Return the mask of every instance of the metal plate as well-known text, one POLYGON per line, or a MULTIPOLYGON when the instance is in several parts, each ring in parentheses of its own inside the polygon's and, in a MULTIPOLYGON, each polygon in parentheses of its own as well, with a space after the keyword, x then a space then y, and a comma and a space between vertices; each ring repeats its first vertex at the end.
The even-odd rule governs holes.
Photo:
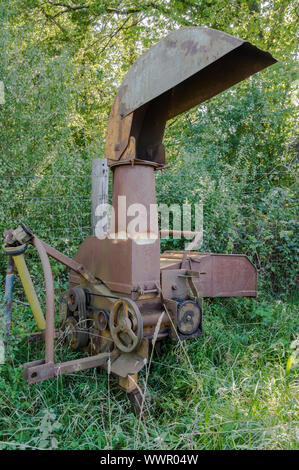
POLYGON ((135 374, 139 372, 147 362, 145 358, 140 356, 134 352, 128 353, 123 353, 112 363, 111 368, 111 372, 121 377, 126 377, 130 374, 135 374))
POLYGON ((173 299, 171 298, 182 299, 186 299, 188 292, 188 286, 185 278, 178 276, 186 273, 186 269, 171 269, 167 270, 161 270, 161 284, 163 296, 164 298, 173 299))
MULTIPOLYGON (((257 270, 246 255, 231 254, 199 253, 194 252, 188 254, 182 268, 189 269, 191 263, 191 270, 199 272, 199 278, 194 280, 194 284, 203 297, 257 297, 257 270)), ((166 252, 161 257, 161 271, 173 270, 183 263, 183 252, 166 252), (178 256, 178 260, 176 260, 175 256, 178 256)))

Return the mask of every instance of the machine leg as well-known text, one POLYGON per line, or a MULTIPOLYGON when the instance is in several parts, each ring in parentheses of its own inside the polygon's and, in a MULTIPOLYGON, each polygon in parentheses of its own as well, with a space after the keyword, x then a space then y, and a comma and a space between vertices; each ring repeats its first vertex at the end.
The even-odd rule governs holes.
POLYGON ((161 353, 162 342, 160 341, 156 341, 155 345, 154 346, 154 352, 158 355, 162 354, 161 353))
POLYGON ((125 378, 119 377, 119 384, 120 388, 124 390, 128 395, 132 407, 132 411, 140 418, 144 418, 144 389, 137 384, 137 374, 129 375, 125 378))
POLYGON ((139 418, 145 418, 145 414, 144 407, 145 409, 144 396, 144 389, 139 387, 132 391, 132 392, 128 393, 128 397, 131 403, 132 410, 136 415, 139 418))
POLYGON ((119 377, 119 387, 125 391, 125 392, 130 393, 137 389, 137 374, 133 374, 135 375, 128 375, 127 377, 123 378, 124 377, 119 377))

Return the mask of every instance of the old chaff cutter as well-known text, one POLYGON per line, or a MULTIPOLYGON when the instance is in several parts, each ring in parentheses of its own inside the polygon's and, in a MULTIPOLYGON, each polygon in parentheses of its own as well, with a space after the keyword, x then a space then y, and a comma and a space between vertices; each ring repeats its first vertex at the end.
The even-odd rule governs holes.
POLYGON ((119 220, 124 217, 126 227, 131 218, 126 214, 119 214, 118 197, 125 195, 127 206, 138 203, 149 209, 156 204, 155 183, 155 170, 165 167, 165 150, 162 144, 166 121, 205 101, 244 79, 276 62, 272 56, 243 40, 209 28, 191 27, 174 31, 141 56, 128 71, 116 96, 109 118, 105 154, 113 174, 113 206, 116 218, 113 234, 102 239, 92 235, 85 239, 72 260, 40 240, 23 225, 6 233, 5 251, 14 261, 24 286, 29 302, 45 341, 45 358, 24 365, 24 375, 30 384, 64 374, 99 366, 119 377, 119 386, 128 393, 137 406, 141 399, 137 375, 147 361, 149 348, 158 323, 157 342, 169 337, 175 340, 195 338, 202 334, 202 301, 203 297, 257 296, 257 276, 255 268, 246 256, 214 254, 190 251, 168 251, 160 255, 160 239, 158 230, 154 237, 148 231, 134 238, 120 232, 119 220), (24 260, 24 253, 28 244, 33 244, 39 253, 45 276, 46 296, 46 320, 43 315, 24 260), (48 255, 70 268, 69 289, 60 297, 60 330, 54 330, 54 291, 52 274, 48 255), (87 353, 87 357, 57 364, 54 358, 54 340, 61 330, 67 331, 71 346, 87 353))

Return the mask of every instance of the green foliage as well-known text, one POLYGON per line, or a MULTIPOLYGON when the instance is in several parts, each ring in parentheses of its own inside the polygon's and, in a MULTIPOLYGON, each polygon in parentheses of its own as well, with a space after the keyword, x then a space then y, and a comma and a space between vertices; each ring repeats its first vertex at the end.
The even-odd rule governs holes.
POLYGON ((54 449, 58 447, 58 443, 57 439, 53 436, 53 432, 57 431, 57 430, 61 429, 61 425, 56 419, 56 415, 52 409, 43 409, 43 415, 40 424, 38 428, 40 432, 40 436, 34 438, 34 443, 35 441, 37 447, 46 449, 47 448, 54 449))

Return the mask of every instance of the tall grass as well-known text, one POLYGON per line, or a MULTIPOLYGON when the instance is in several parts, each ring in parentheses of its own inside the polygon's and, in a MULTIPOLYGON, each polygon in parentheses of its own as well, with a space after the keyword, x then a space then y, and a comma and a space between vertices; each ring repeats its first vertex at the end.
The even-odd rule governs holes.
MULTIPOLYGON (((161 354, 154 353, 149 370, 144 370, 139 377, 141 385, 147 379, 146 419, 141 421, 133 415, 126 395, 118 389, 116 379, 103 372, 91 370, 73 374, 30 386, 22 379, 22 363, 43 356, 42 345, 29 343, 25 339, 25 335, 33 325, 28 307, 15 306, 13 329, 10 344, 10 356, 1 368, 0 385, 0 444, 2 449, 32 448, 89 449, 295 449, 298 436, 298 403, 296 395, 297 374, 294 370, 286 377, 285 370, 290 344, 296 335, 296 302, 287 300, 267 300, 229 299, 206 301, 204 323, 205 333, 201 338, 180 344, 169 340, 163 344, 161 354)), ((58 344, 56 350, 57 360, 69 359, 79 355, 64 348, 58 344)))

